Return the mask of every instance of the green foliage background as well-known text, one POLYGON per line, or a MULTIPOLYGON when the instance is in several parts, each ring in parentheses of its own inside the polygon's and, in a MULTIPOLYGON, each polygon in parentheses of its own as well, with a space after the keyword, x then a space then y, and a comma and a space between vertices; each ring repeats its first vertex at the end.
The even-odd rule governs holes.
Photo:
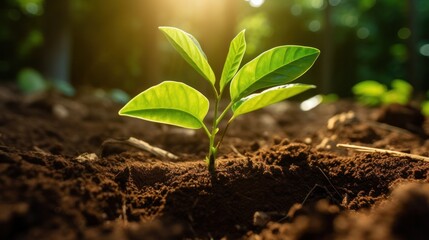
POLYGON ((5 0, 0 2, 0 81, 15 81, 20 70, 26 68, 36 69, 44 76, 48 75, 49 69, 55 67, 44 60, 47 54, 53 54, 52 62, 59 50, 51 51, 56 38, 46 32, 47 26, 64 21, 59 30, 67 27, 70 49, 66 55, 70 60, 64 74, 68 74, 68 78, 74 86, 88 85, 106 88, 122 88, 133 94, 162 81, 183 79, 188 84, 209 89, 209 85, 201 82, 201 78, 161 40, 157 27, 163 25, 176 26, 194 34, 199 40, 216 75, 220 75, 230 40, 242 29, 246 29, 248 49, 243 62, 253 58, 266 49, 285 44, 295 44, 313 46, 321 50, 320 61, 303 77, 303 82, 317 85, 320 93, 336 93, 342 96, 350 96, 353 85, 364 80, 373 79, 390 86, 392 79, 405 79, 419 92, 427 92, 429 86, 429 0, 360 0, 266 0, 261 7, 251 7, 248 0, 214 0, 210 1, 192 0, 175 1, 171 0, 148 1, 134 0, 123 1, 85 0, 62 0, 60 5, 58 0, 5 0), (53 12, 62 17, 53 19, 53 12))

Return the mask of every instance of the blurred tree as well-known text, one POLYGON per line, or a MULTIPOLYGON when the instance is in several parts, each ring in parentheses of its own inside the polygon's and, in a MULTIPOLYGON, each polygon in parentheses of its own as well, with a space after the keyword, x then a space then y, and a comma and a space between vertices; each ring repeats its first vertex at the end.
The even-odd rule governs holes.
POLYGON ((43 44, 43 35, 41 31, 40 17, 43 13, 42 2, 41 0, 6 0, 0 2, 0 80, 13 80, 21 67, 29 65, 37 61, 34 53, 37 48, 43 44))
POLYGON ((43 59, 41 69, 42 74, 48 79, 55 82, 70 82, 70 74, 71 44, 71 33, 70 4, 69 0, 64 0, 60 1, 56 0, 44 0, 44 4, 43 31, 44 41, 41 53, 41 59, 43 59))
POLYGON ((333 78, 334 58, 335 53, 334 38, 333 39, 334 33, 334 27, 332 21, 332 8, 331 4, 328 0, 324 2, 325 8, 323 12, 323 20, 322 24, 324 25, 323 44, 323 49, 324 53, 321 57, 322 65, 322 73, 321 80, 322 84, 321 87, 321 91, 323 94, 327 94, 331 92, 337 92, 334 90, 335 82, 333 78))

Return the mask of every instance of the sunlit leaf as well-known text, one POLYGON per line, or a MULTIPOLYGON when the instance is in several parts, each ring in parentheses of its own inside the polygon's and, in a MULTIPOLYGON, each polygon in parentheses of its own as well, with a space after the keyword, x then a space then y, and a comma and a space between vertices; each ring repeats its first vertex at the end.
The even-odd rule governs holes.
POLYGON ((267 106, 281 101, 296 95, 302 92, 315 87, 314 85, 298 84, 288 84, 284 85, 270 88, 260 93, 253 94, 241 99, 235 103, 232 107, 233 113, 234 118, 240 115, 250 112, 254 111, 267 106))
POLYGON ((389 104, 396 103, 404 105, 408 103, 409 101, 408 95, 405 95, 399 91, 395 90, 392 90, 388 91, 380 97, 383 104, 389 104))
POLYGON ((209 103, 207 98, 195 89, 183 83, 171 81, 165 81, 144 91, 129 101, 118 113, 122 115, 142 119, 149 121, 163 123, 191 129, 200 129, 203 125, 203 120, 207 113, 209 108, 209 103))
POLYGON ((231 100, 234 102, 252 93, 257 90, 269 87, 285 84, 294 80, 304 74, 313 64, 321 52, 315 48, 299 46, 291 46, 282 46, 271 49, 263 53, 242 67, 232 80, 230 88, 231 100))
POLYGON ((411 84, 404 80, 400 79, 394 79, 391 84, 392 89, 405 95, 408 97, 410 96, 413 91, 413 88, 411 84))
POLYGON ((245 34, 245 30, 243 30, 232 40, 223 70, 222 75, 220 81, 220 87, 221 91, 223 90, 225 86, 229 83, 237 72, 239 68, 245 52, 246 48, 245 34))
POLYGON ((423 102, 421 106, 421 110, 422 112, 425 116, 429 116, 429 100, 424 102, 423 102))
POLYGON ((380 97, 387 91, 387 87, 385 85, 373 80, 367 80, 360 82, 353 86, 352 90, 355 95, 369 96, 374 97, 380 97))
POLYGON ((207 57, 202 48, 200 44, 196 38, 192 35, 188 33, 187 34, 190 39, 191 37, 191 39, 198 48, 199 50, 206 60, 207 60, 207 57))
POLYGON ((202 50, 200 45, 196 39, 190 34, 184 31, 177 28, 171 27, 158 27, 164 34, 172 45, 189 64, 199 73, 213 85, 215 84, 215 76, 213 71, 207 61, 206 56, 202 50))
POLYGON ((392 89, 388 91, 381 96, 381 101, 385 104, 399 103, 404 105, 408 103, 411 97, 411 96, 413 89, 412 85, 407 82, 407 81, 400 79, 394 79, 391 84, 392 89))

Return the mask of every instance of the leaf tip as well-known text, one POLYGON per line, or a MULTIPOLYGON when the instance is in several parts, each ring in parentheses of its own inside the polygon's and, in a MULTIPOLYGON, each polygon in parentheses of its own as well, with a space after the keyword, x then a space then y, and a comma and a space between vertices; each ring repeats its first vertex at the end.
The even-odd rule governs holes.
POLYGON ((125 106, 123 107, 118 111, 118 115, 123 116, 127 115, 124 113, 124 110, 125 106))
POLYGON ((172 30, 176 28, 169 26, 159 26, 158 29, 163 32, 166 33, 167 33, 168 30, 172 30))

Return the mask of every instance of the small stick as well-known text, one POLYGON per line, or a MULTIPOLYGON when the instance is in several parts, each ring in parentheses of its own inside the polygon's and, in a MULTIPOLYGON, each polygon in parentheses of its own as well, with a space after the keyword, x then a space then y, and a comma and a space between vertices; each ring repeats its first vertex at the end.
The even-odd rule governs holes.
POLYGON ((234 153, 235 153, 241 157, 246 157, 238 151, 233 145, 230 145, 230 147, 234 153))
POLYGON ((130 139, 125 140, 107 139, 107 140, 103 142, 102 146, 103 146, 108 143, 124 143, 142 150, 146 151, 155 155, 162 158, 166 158, 174 160, 177 160, 179 157, 165 150, 152 146, 148 143, 142 140, 137 139, 133 137, 128 138, 130 139))
POLYGON ((49 153, 48 153, 42 149, 36 146, 33 146, 33 149, 37 152, 45 156, 49 155, 49 153))
POLYGON ((317 167, 318 169, 326 179, 331 186, 342 200, 343 198, 343 196, 341 195, 337 189, 332 183, 328 177, 323 170, 319 167, 317 167))
POLYGON ((337 147, 340 147, 352 149, 357 151, 373 153, 376 152, 382 153, 386 153, 398 156, 407 157, 418 160, 429 162, 429 157, 426 157, 414 154, 405 153, 397 151, 382 149, 369 147, 353 145, 349 144, 337 144, 337 147))
POLYGON ((129 144, 135 147, 138 147, 149 152, 161 157, 177 160, 179 157, 167 151, 157 147, 152 146, 146 142, 135 138, 134 137, 130 137, 127 141, 129 142, 129 144))

